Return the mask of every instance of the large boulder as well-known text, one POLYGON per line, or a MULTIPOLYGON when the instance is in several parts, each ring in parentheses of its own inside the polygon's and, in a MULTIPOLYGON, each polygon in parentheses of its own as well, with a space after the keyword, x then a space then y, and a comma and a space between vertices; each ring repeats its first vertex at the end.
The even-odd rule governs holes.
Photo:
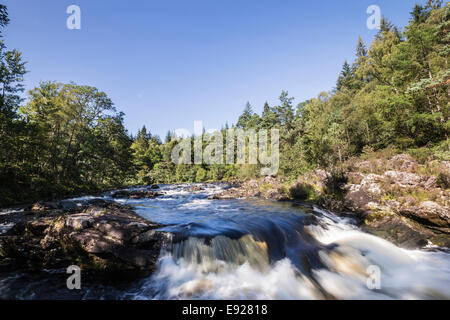
POLYGON ((271 189, 267 191, 264 196, 266 199, 280 201, 286 201, 290 199, 278 189, 271 189))
POLYGON ((450 210, 447 208, 441 206, 435 202, 429 201, 424 201, 419 206, 411 207, 406 207, 399 210, 400 214, 424 224, 431 226, 446 228, 450 228, 450 210))
POLYGON ((428 187, 432 187, 434 182, 429 182, 431 178, 426 176, 422 176, 415 174, 406 172, 396 171, 387 171, 384 175, 385 178, 388 179, 403 188, 407 188, 408 187, 412 188, 425 187, 426 184, 428 187))
POLYGON ((366 206, 374 200, 371 194, 366 191, 361 190, 357 190, 349 193, 344 197, 343 203, 346 209, 347 209, 353 212, 363 212, 366 210, 366 206))
POLYGON ((83 208, 81 212, 70 214, 65 213, 54 216, 43 217, 17 224, 8 232, 0 237, 0 269, 13 270, 28 268, 39 270, 67 267, 74 264, 87 271, 104 273, 113 272, 146 272, 153 271, 162 246, 168 234, 157 230, 161 225, 149 222, 136 215, 131 208, 111 202, 107 202, 97 206, 90 206, 83 208))
POLYGON ((437 236, 432 231, 415 224, 410 223, 407 219, 392 212, 393 211, 373 210, 364 215, 364 220, 361 226, 363 230, 385 239, 395 244, 404 248, 413 249, 420 248, 428 244, 430 240, 442 246, 448 246, 450 242, 447 237, 437 236))
POLYGON ((374 174, 369 174, 361 180, 361 189, 362 189, 366 192, 376 195, 380 195, 382 192, 382 188, 380 187, 380 183, 384 181, 384 177, 380 175, 374 174))
POLYGON ((388 166, 397 170, 402 171, 412 172, 416 171, 416 170, 418 166, 417 162, 409 155, 407 154, 398 154, 400 155, 396 155, 389 160, 388 162, 388 166))

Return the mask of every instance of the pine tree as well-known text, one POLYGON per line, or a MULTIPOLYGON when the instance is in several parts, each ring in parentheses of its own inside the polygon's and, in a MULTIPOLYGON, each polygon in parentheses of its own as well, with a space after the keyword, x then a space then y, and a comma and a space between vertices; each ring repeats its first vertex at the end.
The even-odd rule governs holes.
POLYGON ((293 103, 294 99, 294 98, 288 96, 288 92, 283 90, 279 98, 281 105, 277 107, 277 112, 279 119, 281 125, 285 126, 287 130, 293 129, 292 128, 292 127, 294 119, 294 111, 292 103, 293 103))
POLYGON ((343 65, 342 70, 338 78, 336 86, 336 91, 340 91, 344 88, 348 88, 349 90, 352 86, 352 82, 353 72, 352 68, 348 63, 346 60, 343 65))
POLYGON ((238 127, 236 128, 244 129, 246 128, 248 123, 251 119, 253 115, 253 110, 249 102, 247 102, 246 106, 243 112, 239 118, 236 126, 238 127))
POLYGON ((275 113, 269 105, 268 102, 265 102, 261 119, 261 128, 266 129, 270 129, 276 127, 279 122, 275 113))
POLYGON ((426 20, 428 15, 426 11, 421 5, 417 4, 414 7, 412 12, 410 13, 412 17, 414 23, 422 23, 426 20))
POLYGON ((356 56, 358 59, 367 57, 368 53, 366 46, 362 38, 359 35, 358 39, 358 43, 356 49, 356 56))

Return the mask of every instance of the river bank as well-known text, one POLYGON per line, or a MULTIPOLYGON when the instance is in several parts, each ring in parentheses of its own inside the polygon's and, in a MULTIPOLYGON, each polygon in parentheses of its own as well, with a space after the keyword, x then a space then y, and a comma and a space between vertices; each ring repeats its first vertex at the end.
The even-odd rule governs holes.
POLYGON ((305 201, 313 203, 342 216, 349 216, 357 218, 361 228, 370 233, 381 237, 404 248, 419 248, 429 245, 450 247, 450 161, 435 162, 420 164, 409 155, 399 154, 391 157, 352 161, 348 163, 344 172, 338 175, 323 170, 319 170, 300 177, 294 182, 272 177, 268 177, 246 181, 235 181, 231 188, 213 196, 214 199, 226 199, 259 197, 279 201, 305 201))
MULTIPOLYGON (((419 174, 433 171, 416 162, 408 155, 403 154, 383 159, 354 161, 345 174, 337 178, 327 171, 318 170, 291 182, 278 178, 268 177, 246 181, 229 182, 222 190, 209 196, 209 199, 220 200, 259 198, 283 202, 303 202, 318 205, 340 216, 354 218, 361 229, 404 248, 415 249, 429 246, 450 247, 450 193, 448 187, 448 176, 438 176, 444 172, 450 172, 450 162, 433 163, 435 175, 419 174)), ((137 215, 133 207, 118 203, 113 199, 150 199, 164 195, 155 184, 142 189, 135 188, 97 193, 96 198, 110 193, 111 200, 95 199, 75 202, 67 200, 44 202, 21 206, 9 214, 5 210, 0 216, 0 271, 28 268, 37 270, 52 269, 73 264, 81 265, 85 269, 102 273, 153 272, 166 233, 153 231, 162 227, 137 215)), ((200 192, 207 187, 207 183, 191 185, 189 192, 200 192)))

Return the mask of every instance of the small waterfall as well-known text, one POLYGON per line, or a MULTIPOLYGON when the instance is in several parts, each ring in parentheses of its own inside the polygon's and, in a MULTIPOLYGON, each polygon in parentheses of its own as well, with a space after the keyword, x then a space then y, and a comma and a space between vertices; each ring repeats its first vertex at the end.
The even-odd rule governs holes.
MULTIPOLYGON (((327 211, 304 204, 281 203, 262 200, 212 200, 207 198, 212 194, 221 190, 224 186, 210 185, 192 193, 190 185, 168 185, 160 189, 166 195, 152 199, 118 200, 134 206, 138 214, 147 219, 165 226, 160 229, 167 235, 159 257, 157 269, 153 275, 126 285, 126 288, 87 286, 82 298, 153 299, 367 299, 450 299, 450 253, 442 248, 431 247, 420 250, 405 250, 375 236, 362 232, 351 219, 339 217, 327 211), (379 286, 368 285, 374 270, 379 272, 379 286)), ((47 298, 54 287, 53 283, 61 283, 54 275, 39 279, 29 274, 0 278, 0 292, 7 292, 3 297, 16 296, 26 299, 47 298)))
POLYGON ((226 264, 238 266, 248 263, 252 267, 259 270, 263 270, 269 266, 269 260, 267 247, 266 243, 255 240, 252 235, 247 235, 235 240, 231 239, 225 236, 219 236, 215 237, 208 242, 204 239, 192 237, 173 245, 172 255, 175 260, 183 259, 187 263, 195 265, 204 272, 220 272, 220 269, 226 264))
MULTIPOLYGON (((189 197, 189 199, 177 198, 176 209, 181 210, 180 223, 170 229, 175 233, 161 253, 157 272, 151 277, 142 282, 135 292, 128 292, 123 298, 140 299, 382 299, 450 299, 450 254, 439 250, 404 250, 382 239, 360 231, 351 219, 338 217, 331 213, 317 208, 297 207, 271 202, 233 200, 224 202, 189 197), (380 271, 380 288, 372 288, 367 284, 373 267, 380 271)), ((171 196, 176 195, 176 190, 171 189, 171 196)))

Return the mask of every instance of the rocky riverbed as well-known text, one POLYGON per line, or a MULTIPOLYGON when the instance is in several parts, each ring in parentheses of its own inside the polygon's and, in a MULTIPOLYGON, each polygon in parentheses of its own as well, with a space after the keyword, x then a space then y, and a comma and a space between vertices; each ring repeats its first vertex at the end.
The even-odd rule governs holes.
POLYGON ((311 201, 340 215, 356 217, 362 229, 376 235, 405 248, 419 248, 429 245, 434 245, 450 247, 450 191, 448 187, 450 183, 450 161, 444 161, 431 164, 436 175, 422 174, 432 169, 419 164, 406 154, 400 154, 385 160, 380 159, 360 161, 351 164, 345 173, 337 179, 330 173, 324 170, 318 170, 314 173, 301 177, 294 183, 271 177, 242 182, 237 181, 228 189, 211 197, 217 199, 251 198, 257 197, 279 201, 311 201))
MULTIPOLYGON (((340 216, 325 210, 308 201, 276 201, 309 194, 309 188, 300 188, 297 181, 288 197, 285 190, 286 182, 266 177, 263 185, 261 181, 230 184, 199 184, 165 185, 160 188, 140 187, 108 192, 104 194, 54 202, 41 202, 15 209, 0 211, 0 294, 0 299, 340 299, 380 298, 409 299, 449 298, 450 253, 446 248, 428 245, 420 250, 406 250, 365 232, 356 223, 358 214, 347 211, 340 216), (82 272, 82 285, 80 290, 69 290, 66 284, 67 277, 66 268, 72 265, 79 266, 82 272), (375 265, 382 271, 382 290, 372 290, 366 286, 368 268, 375 265), (270 188, 278 183, 278 189, 270 188), (271 198, 279 192, 280 197, 271 198)), ((412 232, 407 238, 413 243, 418 239, 412 232)))
MULTIPOLYGON (((152 222, 135 213, 135 208, 115 200, 126 199, 136 201, 166 196, 156 184, 151 187, 112 191, 107 200, 98 198, 80 201, 67 200, 50 202, 40 202, 0 214, 0 272, 19 270, 56 270, 74 264, 93 274, 139 275, 153 272, 165 240, 172 235, 160 229, 165 225, 152 222)), ((236 181, 208 196, 209 200, 225 200, 261 198, 283 202, 294 201, 317 203, 341 216, 356 218, 361 229, 385 239, 401 247, 413 249, 429 246, 450 247, 450 196, 446 177, 418 174, 420 165, 406 155, 397 155, 383 162, 358 162, 338 181, 329 173, 321 169, 306 177, 301 177, 294 183, 271 177, 242 182, 236 181)), ((207 184, 197 184, 187 187, 186 191, 195 194, 208 188, 207 184)), ((450 169, 449 161, 438 164, 445 169, 450 169)))

